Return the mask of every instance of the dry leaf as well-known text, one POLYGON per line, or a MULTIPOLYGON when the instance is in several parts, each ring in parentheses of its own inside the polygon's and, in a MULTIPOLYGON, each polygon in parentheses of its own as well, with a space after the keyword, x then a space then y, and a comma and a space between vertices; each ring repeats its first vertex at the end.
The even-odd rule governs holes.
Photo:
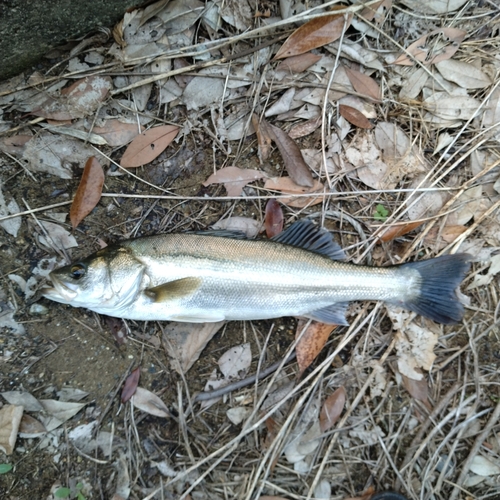
POLYGON ((425 377, 419 369, 415 369, 416 372, 422 374, 422 380, 416 380, 412 378, 409 378, 402 374, 403 385, 410 395, 415 399, 421 401, 430 411, 432 408, 428 399, 428 386, 427 381, 425 377))
POLYGON ((7 455, 13 454, 17 437, 18 431, 23 413, 23 407, 14 405, 6 405, 0 409, 0 450, 7 455))
POLYGON ((129 168, 134 168, 149 163, 162 153, 174 139, 178 135, 179 128, 171 125, 162 125, 162 126, 151 128, 136 137, 129 145, 123 155, 120 163, 122 167, 129 168))
POLYGON ((263 172, 250 169, 241 169, 233 166, 231 167, 227 167, 219 170, 214 174, 213 174, 202 184, 205 186, 222 183, 227 191, 227 195, 231 197, 236 197, 241 195, 244 187, 249 183, 259 179, 265 178, 268 176, 263 172))
POLYGON ((2 397, 11 405, 22 406, 27 411, 31 412, 35 412, 42 411, 43 407, 35 397, 29 393, 24 391, 6 391, 1 393, 2 397))
POLYGON ((470 89, 481 89, 487 87, 492 84, 490 77, 472 64, 452 59, 437 62, 436 66, 438 70, 445 79, 455 83, 463 88, 470 89))
POLYGON ((378 101, 381 99, 381 91, 379 86, 375 80, 369 76, 356 70, 346 67, 345 70, 354 89, 359 93, 372 98, 373 100, 378 101))
POLYGON ((283 44, 276 55, 274 59, 281 59, 301 54, 330 43, 338 39, 344 30, 348 28, 352 19, 352 15, 348 14, 346 20, 342 14, 333 14, 322 17, 315 18, 299 27, 283 44))
POLYGON ((438 14, 443 14, 460 9, 468 0, 402 0, 402 3, 408 7, 413 11, 419 12, 425 14, 429 14, 433 15, 438 14))
POLYGON ((269 157, 271 150, 272 137, 269 129, 270 127, 267 121, 263 119, 260 123, 258 117, 255 113, 252 116, 252 123, 256 133, 258 142, 258 152, 259 158, 261 163, 267 160, 269 157))
POLYGON ((0 139, 0 151, 2 151, 17 157, 21 157, 25 150, 25 144, 34 137, 31 135, 25 134, 21 134, 8 137, 4 137, 0 139))
POLYGON ((304 71, 311 66, 317 62, 323 57, 320 55, 311 53, 310 51, 306 53, 290 57, 282 61, 277 65, 276 70, 277 72, 282 71, 289 73, 300 73, 304 71))
POLYGON ((364 114, 359 111, 353 107, 343 104, 339 104, 339 111, 340 115, 346 119, 347 121, 356 126, 363 129, 369 129, 373 128, 373 125, 364 114))
POLYGON ((280 204, 274 199, 269 199, 266 205, 265 212, 265 224, 266 234, 269 239, 281 233, 283 229, 284 219, 284 215, 280 204))
POLYGON ((121 402, 126 403, 135 393, 137 389, 140 377, 141 372, 140 367, 135 368, 129 375, 125 381, 122 391, 121 396, 121 402))
POLYGON ((333 426, 338 420, 344 408, 346 400, 346 392, 344 386, 340 387, 324 401, 320 414, 320 426, 321 432, 325 432, 332 428, 333 426))
POLYGON ((243 379, 246 375, 247 371, 250 366, 252 358, 250 344, 246 343, 231 348, 222 355, 218 361, 219 368, 225 379, 243 379))
POLYGON ((460 120, 466 120, 470 119, 474 116, 481 105, 481 101, 478 99, 463 95, 448 95, 444 92, 435 92, 423 101, 423 105, 426 110, 440 118, 451 121, 460 120))
POLYGON ((135 393, 130 400, 133 405, 142 411, 143 411, 152 415, 164 418, 168 418, 170 415, 169 411, 164 402, 156 395, 148 390, 138 386, 135 393))
MULTIPOLYGON (((280 177, 278 178, 272 178, 267 180, 264 186, 266 189, 284 192, 282 193, 292 195, 314 193, 321 193, 324 191, 324 187, 318 180, 314 180, 314 185, 310 188, 306 188, 298 185, 289 177, 280 177)), ((320 203, 322 203, 324 196, 302 197, 296 197, 292 196, 289 198, 280 198, 280 202, 292 207, 301 208, 314 205, 320 203)))
POLYGON ((164 326, 162 340, 164 346, 169 356, 173 359, 172 366, 178 373, 186 373, 199 357, 206 345, 223 325, 225 321, 210 323, 199 323, 169 322, 164 326))
POLYGON ((312 320, 305 332, 302 332, 308 320, 300 319, 297 325, 296 334, 296 338, 300 337, 296 346, 296 352, 297 360, 301 373, 303 373, 315 359, 322 349, 331 333, 336 327, 336 325, 326 324, 312 320))
POLYGON ((293 181, 298 185, 303 187, 312 188, 315 183, 310 170, 303 158, 299 148, 293 140, 283 131, 274 125, 270 125, 273 139, 278 147, 283 158, 286 170, 293 181))
POLYGON ((106 121, 105 127, 94 127, 93 132, 104 138, 109 146, 116 147, 124 146, 134 139, 139 133, 138 125, 135 123, 127 123, 123 122, 118 119, 111 119, 106 121))
POLYGON ((415 64, 414 59, 426 64, 434 64, 444 60, 449 59, 455 54, 468 32, 454 28, 441 28, 433 31, 421 37, 410 45, 405 53, 400 55, 392 64, 412 66, 415 64))
POLYGON ((318 129, 322 121, 320 117, 310 119, 302 123, 296 125, 291 128, 288 134, 290 138, 295 139, 306 136, 318 129))
POLYGON ((55 247, 61 250, 72 248, 78 246, 78 244, 74 236, 65 229, 59 225, 48 221, 40 221, 40 223, 44 228, 48 236, 46 238, 45 233, 39 236, 40 243, 49 248, 53 248, 55 247))
POLYGON ((43 424, 38 420, 31 416, 27 414, 23 414, 20 425, 18 431, 19 435, 23 438, 27 438, 40 437, 40 435, 48 431, 43 424))
POLYGON ((111 78, 98 75, 94 75, 82 79, 75 82, 70 86, 62 90, 60 96, 54 97, 50 97, 40 105, 40 108, 31 112, 35 115, 59 121, 64 120, 71 120, 75 118, 81 118, 94 112, 105 98, 108 92, 112 87, 112 82, 111 78))
POLYGON ((104 172, 98 160, 94 157, 90 157, 87 161, 76 193, 70 209, 70 219, 74 230, 86 216, 95 208, 101 197, 105 177, 104 172))
MULTIPOLYGON (((0 217, 18 213, 21 211, 17 203, 13 197, 9 203, 7 203, 4 197, 2 190, 2 183, 0 179, 0 217)), ((14 217, 14 218, 3 220, 5 221, 0 221, 0 225, 6 232, 15 237, 17 237, 18 232, 21 226, 22 221, 21 217, 14 217)))
POLYGON ((382 14, 392 8, 392 0, 381 0, 367 7, 360 12, 359 16, 362 17, 368 21, 371 21, 375 19, 375 24, 379 24, 383 21, 383 16, 382 14))
POLYGON ((487 476, 496 475, 500 474, 500 465, 491 461, 487 458, 480 455, 476 455, 473 459, 470 467, 470 471, 481 476, 487 476))
POLYGON ((390 241, 406 234, 412 231, 424 223, 421 221, 413 221, 415 222, 394 223, 385 228, 378 236, 377 243, 385 242, 390 241))
POLYGON ((256 237, 259 233, 262 227, 262 223, 254 219, 248 217, 235 216, 220 220, 211 226, 214 229, 219 230, 223 230, 236 231, 244 233, 248 238, 252 238, 256 237))

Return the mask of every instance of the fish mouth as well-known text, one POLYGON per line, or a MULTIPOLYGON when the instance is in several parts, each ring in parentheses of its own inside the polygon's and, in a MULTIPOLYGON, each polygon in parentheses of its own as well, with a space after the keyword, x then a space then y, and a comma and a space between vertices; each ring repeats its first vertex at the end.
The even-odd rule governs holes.
POLYGON ((61 281, 51 274, 49 276, 52 282, 53 287, 44 287, 42 290, 42 295, 47 298, 59 302, 66 303, 70 303, 77 295, 77 291, 72 289, 67 285, 61 281))

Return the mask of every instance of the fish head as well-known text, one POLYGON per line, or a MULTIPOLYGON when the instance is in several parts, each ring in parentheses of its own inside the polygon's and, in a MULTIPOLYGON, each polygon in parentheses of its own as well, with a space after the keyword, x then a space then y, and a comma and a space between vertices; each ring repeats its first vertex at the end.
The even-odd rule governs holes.
POLYGON ((43 296, 52 300, 77 307, 84 307, 105 314, 112 315, 118 313, 121 308, 127 305, 133 300, 139 289, 143 273, 143 266, 124 249, 108 247, 84 259, 52 271, 49 276, 53 286, 43 289, 43 296))

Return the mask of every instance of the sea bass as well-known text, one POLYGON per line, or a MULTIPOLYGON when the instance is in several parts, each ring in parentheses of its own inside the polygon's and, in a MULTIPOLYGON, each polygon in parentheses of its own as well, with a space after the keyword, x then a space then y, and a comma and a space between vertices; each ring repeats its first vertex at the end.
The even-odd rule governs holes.
POLYGON ((303 316, 330 324, 347 325, 345 314, 349 302, 355 300, 380 300, 399 305, 441 323, 453 323, 462 319, 463 309, 455 293, 469 268, 470 255, 464 254, 451 255, 389 267, 369 267, 342 262, 344 254, 329 232, 304 219, 295 223, 279 235, 269 240, 248 240, 242 234, 225 231, 208 231, 200 233, 173 233, 132 239, 100 250, 85 259, 53 271, 50 275, 53 287, 45 289, 43 295, 52 300, 77 307, 85 307, 98 313, 133 320, 168 320, 190 322, 214 322, 224 320, 251 320, 275 318, 285 316, 303 316))

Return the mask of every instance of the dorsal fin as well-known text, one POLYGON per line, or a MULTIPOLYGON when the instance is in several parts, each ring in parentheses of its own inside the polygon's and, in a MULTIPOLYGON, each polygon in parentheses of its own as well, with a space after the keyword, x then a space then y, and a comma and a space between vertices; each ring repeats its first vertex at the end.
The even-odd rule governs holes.
POLYGON ((215 229, 211 229, 207 230, 195 231, 190 231, 183 234, 192 234, 209 236, 222 237, 236 239, 248 239, 245 233, 241 231, 237 230, 215 229))
POLYGON ((339 245, 334 241, 330 232, 316 225, 308 219, 302 219, 293 224, 283 232, 272 238, 273 241, 305 249, 328 257, 334 260, 345 260, 345 254, 339 245))

